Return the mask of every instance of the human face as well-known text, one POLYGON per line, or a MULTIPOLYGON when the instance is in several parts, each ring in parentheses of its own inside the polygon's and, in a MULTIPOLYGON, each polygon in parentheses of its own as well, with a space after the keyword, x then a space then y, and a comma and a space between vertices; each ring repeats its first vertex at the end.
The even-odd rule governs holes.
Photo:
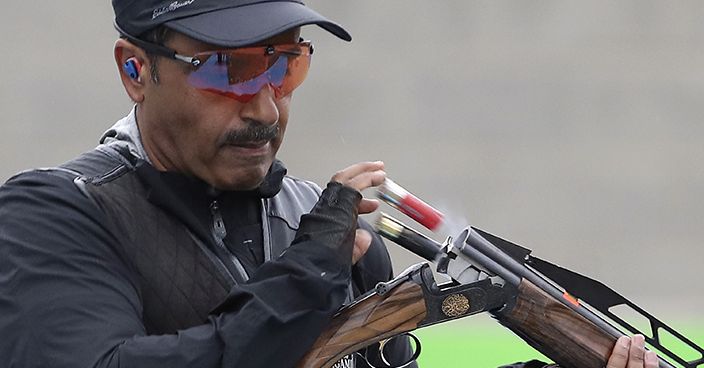
MULTIPOLYGON (((145 149, 156 168, 165 171, 174 171, 197 177, 222 190, 247 190, 256 188, 262 181, 271 165, 282 143, 289 115, 290 94, 277 99, 271 86, 265 86, 249 101, 241 102, 222 95, 197 89, 188 82, 189 66, 179 61, 159 57, 159 84, 148 82, 144 89, 144 98, 137 108, 140 131, 145 149)), ((190 55, 219 48, 192 39, 177 33, 165 45, 181 54, 190 55)), ((290 44, 299 41, 299 30, 295 29, 278 35, 252 46, 290 44)))

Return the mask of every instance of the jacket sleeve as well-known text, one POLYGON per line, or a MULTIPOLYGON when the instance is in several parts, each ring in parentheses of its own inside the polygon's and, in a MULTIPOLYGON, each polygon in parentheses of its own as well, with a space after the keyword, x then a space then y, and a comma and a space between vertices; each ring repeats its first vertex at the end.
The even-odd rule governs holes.
POLYGON ((0 331, 4 332, 0 344, 0 366, 7 367, 214 367, 285 367, 294 365, 315 339, 346 297, 350 266, 339 262, 337 252, 319 243, 317 236, 304 236, 281 257, 262 266, 249 283, 233 288, 226 302, 204 324, 169 335, 146 335, 141 316, 140 292, 134 270, 122 260, 117 237, 111 232, 104 214, 74 186, 69 176, 59 172, 34 172, 18 175, 0 188, 0 331))

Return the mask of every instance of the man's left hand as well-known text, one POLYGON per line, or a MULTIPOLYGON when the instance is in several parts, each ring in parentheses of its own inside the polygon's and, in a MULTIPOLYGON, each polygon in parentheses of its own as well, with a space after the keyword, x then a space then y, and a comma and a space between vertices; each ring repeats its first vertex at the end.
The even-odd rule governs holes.
POLYGON ((631 338, 623 336, 618 339, 607 364, 606 368, 658 368, 658 357, 654 352, 645 350, 643 335, 635 335, 631 338))

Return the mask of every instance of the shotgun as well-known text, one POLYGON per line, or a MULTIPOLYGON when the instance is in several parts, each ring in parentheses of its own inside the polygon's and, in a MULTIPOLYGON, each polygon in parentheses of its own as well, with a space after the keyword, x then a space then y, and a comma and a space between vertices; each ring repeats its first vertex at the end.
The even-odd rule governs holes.
MULTIPOLYGON (((619 327, 633 334, 640 332, 651 346, 684 368, 704 367, 704 349, 602 283, 533 256, 530 250, 473 227, 467 227, 456 237, 440 244, 384 213, 376 224, 377 233, 435 264, 437 272, 449 276, 451 281, 437 284, 429 263, 420 263, 412 266, 390 281, 378 284, 375 289, 342 308, 297 366, 301 368, 329 367, 343 357, 374 343, 381 342, 380 354, 383 358, 383 343, 394 336, 409 335, 416 341, 414 360, 420 352, 420 342, 408 332, 427 326, 486 312, 537 350, 561 366, 567 368, 604 368, 617 339, 624 334, 619 327), (612 307, 626 305, 648 320, 648 331, 642 331, 612 312, 612 307), (686 360, 661 342, 666 335, 679 341, 696 355, 696 359, 686 360)), ((662 356, 658 359, 660 368, 676 367, 662 356)))

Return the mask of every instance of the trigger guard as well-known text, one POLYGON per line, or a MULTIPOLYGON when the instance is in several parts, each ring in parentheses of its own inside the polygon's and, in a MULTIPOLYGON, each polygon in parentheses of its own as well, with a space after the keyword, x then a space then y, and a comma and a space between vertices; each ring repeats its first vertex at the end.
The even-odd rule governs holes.
MULTIPOLYGON (((416 336, 409 332, 408 332, 397 335, 390 339, 386 339, 379 342, 379 356, 384 364, 388 367, 393 368, 402 368, 406 367, 415 361, 419 357, 421 350, 421 342, 416 336), (390 364, 384 353, 384 349, 387 343, 392 340, 403 336, 407 336, 414 341, 415 348, 411 357, 407 361, 402 364, 394 366, 395 365, 390 364)), ((386 368, 384 367, 377 367, 368 360, 366 356, 363 357, 368 365, 373 368, 386 368)))

